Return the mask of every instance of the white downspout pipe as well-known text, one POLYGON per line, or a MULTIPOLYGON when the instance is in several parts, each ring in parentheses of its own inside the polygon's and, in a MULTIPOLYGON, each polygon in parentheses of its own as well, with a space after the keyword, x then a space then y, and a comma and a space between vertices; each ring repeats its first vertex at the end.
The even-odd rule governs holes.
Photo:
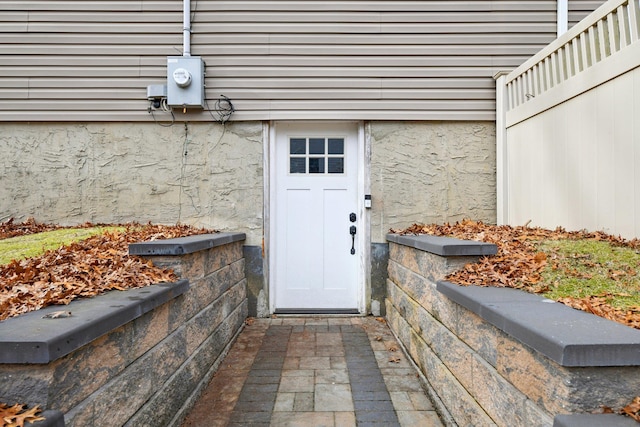
POLYGON ((506 120, 506 113, 508 109, 508 103, 506 82, 506 78, 509 72, 505 71, 496 74, 494 78, 496 81, 496 179, 497 225, 509 225, 509 195, 508 191, 509 187, 508 152, 506 120))
POLYGON ((568 31, 568 0, 557 0, 557 37, 559 37, 563 34, 568 31))
POLYGON ((190 14, 191 16, 190 5, 190 0, 183 0, 183 56, 187 57, 191 56, 191 45, 190 41, 191 29, 191 21, 190 14))

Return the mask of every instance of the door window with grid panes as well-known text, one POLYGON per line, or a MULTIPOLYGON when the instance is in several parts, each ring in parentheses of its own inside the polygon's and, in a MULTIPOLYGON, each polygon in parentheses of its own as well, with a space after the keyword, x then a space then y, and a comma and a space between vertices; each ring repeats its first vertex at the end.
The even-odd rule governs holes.
POLYGON ((289 174, 345 174, 345 143, 344 138, 300 137, 289 138, 289 174))

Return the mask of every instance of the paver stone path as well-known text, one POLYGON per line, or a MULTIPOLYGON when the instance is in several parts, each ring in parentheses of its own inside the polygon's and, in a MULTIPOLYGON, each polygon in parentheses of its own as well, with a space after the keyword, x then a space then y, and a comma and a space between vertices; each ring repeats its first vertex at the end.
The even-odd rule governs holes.
POLYGON ((286 317, 267 319, 252 319, 241 333, 208 386, 181 427, 250 426, 342 427, 359 426, 411 426, 438 427, 443 425, 422 387, 416 371, 408 361, 385 323, 371 317, 286 317))

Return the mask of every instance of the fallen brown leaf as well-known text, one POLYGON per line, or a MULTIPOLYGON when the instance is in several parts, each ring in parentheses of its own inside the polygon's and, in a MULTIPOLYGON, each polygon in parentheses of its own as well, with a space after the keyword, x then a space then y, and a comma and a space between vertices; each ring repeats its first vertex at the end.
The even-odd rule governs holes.
POLYGON ((620 412, 620 413, 628 416, 639 422, 640 422, 640 396, 636 396, 630 404, 624 407, 620 412))
POLYGON ((0 427, 24 427, 25 422, 33 423, 33 422, 45 420, 45 418, 37 415, 41 412, 38 405, 30 409, 26 409, 26 406, 21 404, 17 404, 10 406, 0 402, 0 427))

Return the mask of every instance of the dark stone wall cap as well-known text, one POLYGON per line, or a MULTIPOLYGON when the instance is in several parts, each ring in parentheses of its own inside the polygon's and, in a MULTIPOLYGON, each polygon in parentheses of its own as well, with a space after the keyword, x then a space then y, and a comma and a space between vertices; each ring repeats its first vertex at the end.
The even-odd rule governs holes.
POLYGON ((562 415, 557 415, 554 419, 553 427, 630 427, 639 426, 636 421, 629 417, 613 414, 564 414, 562 415))
POLYGON ((123 291, 112 291, 92 298, 76 300, 65 306, 57 305, 31 312, 0 322, 0 363, 17 364, 48 363, 66 355, 105 334, 137 318, 189 290, 189 282, 184 279, 174 283, 159 284, 123 291), (43 317, 56 311, 71 311, 70 317, 52 319, 43 317))
POLYGON ((635 329, 564 305, 542 297, 515 289, 490 287, 462 286, 439 280, 437 290, 455 302, 475 313, 488 322, 523 343, 548 357, 564 367, 640 366, 640 330, 635 329))
POLYGON ((387 240, 391 242, 407 246, 427 252, 442 256, 485 256, 494 255, 498 252, 495 244, 477 241, 463 240, 447 237, 428 235, 409 235, 387 234, 387 240))
POLYGON ((176 256, 198 252, 198 251, 210 249, 219 246, 245 240, 247 234, 234 232, 195 235, 177 238, 135 243, 129 245, 129 255, 145 255, 176 256))

